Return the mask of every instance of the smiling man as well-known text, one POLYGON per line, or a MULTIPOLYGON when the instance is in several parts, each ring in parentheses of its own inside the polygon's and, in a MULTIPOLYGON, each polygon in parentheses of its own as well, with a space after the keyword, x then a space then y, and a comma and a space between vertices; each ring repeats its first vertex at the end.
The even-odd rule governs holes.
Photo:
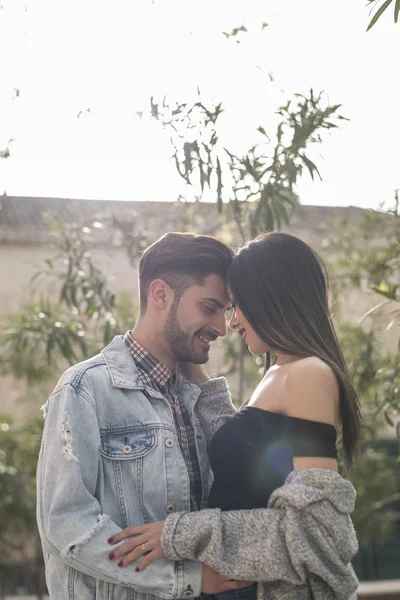
POLYGON ((59 600, 110 598, 117 600, 142 600, 158 597, 166 599, 197 597, 201 592, 214 593, 245 585, 234 582, 195 561, 172 561, 164 559, 144 572, 136 572, 133 565, 123 569, 107 557, 110 551, 108 539, 120 529, 163 519, 174 511, 198 510, 207 506, 211 477, 207 453, 208 443, 213 433, 226 418, 235 413, 234 407, 218 402, 226 390, 226 380, 222 378, 206 381, 198 386, 187 381, 178 365, 179 361, 201 364, 207 362, 211 343, 226 332, 225 312, 229 306, 225 278, 234 251, 213 237, 169 232, 144 252, 139 263, 140 315, 132 331, 117 337, 98 355, 69 369, 61 378, 44 408, 46 420, 38 469, 38 521, 46 565, 46 576, 50 597, 59 600))

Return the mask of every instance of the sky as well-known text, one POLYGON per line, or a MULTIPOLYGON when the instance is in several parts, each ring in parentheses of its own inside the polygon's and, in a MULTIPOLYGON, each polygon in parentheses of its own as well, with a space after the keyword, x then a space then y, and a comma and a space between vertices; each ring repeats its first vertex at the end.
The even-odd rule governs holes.
POLYGON ((243 152, 259 139, 256 129, 260 124, 271 134, 276 126, 276 109, 296 93, 324 90, 331 104, 342 103, 341 113, 351 120, 342 122, 310 155, 317 164, 324 180, 314 182, 304 173, 297 190, 303 204, 376 207, 391 200, 395 188, 400 187, 400 93, 398 61, 400 54, 400 24, 394 25, 392 11, 387 11, 371 31, 365 32, 369 18, 365 0, 201 0, 25 0, 0 0, 0 151, 9 144, 11 156, 0 161, 0 192, 10 195, 127 200, 174 200, 186 191, 171 160, 172 151, 168 134, 147 114, 150 96, 181 102, 195 100, 198 86, 204 102, 222 102, 225 111, 221 119, 221 140, 236 152, 243 152), (248 30, 231 39, 222 34, 242 25, 248 30))

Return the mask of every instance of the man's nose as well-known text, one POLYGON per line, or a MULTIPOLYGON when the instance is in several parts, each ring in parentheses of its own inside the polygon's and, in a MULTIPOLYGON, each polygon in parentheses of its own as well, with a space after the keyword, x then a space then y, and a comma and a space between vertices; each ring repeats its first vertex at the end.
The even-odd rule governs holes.
POLYGON ((238 320, 237 320, 235 311, 233 311, 232 315, 229 321, 229 326, 231 330, 234 330, 238 328, 238 320))
POLYGON ((224 337, 226 334, 227 330, 225 313, 223 313, 223 314, 219 316, 214 325, 215 332, 219 335, 217 336, 224 337))

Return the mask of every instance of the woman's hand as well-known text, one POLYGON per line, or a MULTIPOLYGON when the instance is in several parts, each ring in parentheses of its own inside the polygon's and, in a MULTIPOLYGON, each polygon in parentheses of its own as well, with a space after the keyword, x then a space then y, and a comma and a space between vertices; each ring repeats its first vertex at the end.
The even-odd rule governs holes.
POLYGON ((117 566, 123 567, 132 562, 144 556, 143 560, 136 566, 136 571, 142 571, 154 560, 164 556, 161 544, 161 537, 164 521, 161 521, 125 529, 108 540, 109 544, 116 544, 124 540, 127 540, 113 551, 109 556, 109 560, 115 560, 121 558, 117 566))

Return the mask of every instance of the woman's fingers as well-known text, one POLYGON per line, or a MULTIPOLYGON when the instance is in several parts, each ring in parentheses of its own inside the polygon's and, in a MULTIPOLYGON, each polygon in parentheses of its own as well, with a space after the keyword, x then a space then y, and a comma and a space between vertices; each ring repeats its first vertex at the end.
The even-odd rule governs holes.
POLYGON ((116 534, 111 538, 107 541, 111 544, 115 544, 128 538, 142 534, 145 534, 147 529, 150 525, 143 525, 139 526, 127 528, 116 534))
POLYGON ((136 569, 138 571, 142 571, 154 560, 163 556, 164 555, 161 546, 155 541, 151 541, 143 542, 131 550, 132 543, 129 541, 123 544, 108 557, 112 560, 118 560, 121 556, 123 557, 118 564, 118 566, 123 567, 139 559, 144 556, 143 560, 141 560, 136 569))
POLYGON ((113 550, 113 551, 109 556, 110 559, 113 560, 120 558, 126 554, 135 552, 136 559, 145 553, 151 550, 150 546, 150 542, 144 534, 132 538, 130 538, 113 550))
POLYGON ((129 527, 120 532, 116 534, 108 540, 108 543, 113 544, 119 543, 119 542, 131 537, 137 536, 141 534, 150 534, 151 536, 155 533, 161 536, 161 532, 163 527, 164 521, 160 521, 158 522, 154 522, 133 527, 129 527))
POLYGON ((161 534, 164 521, 160 521, 137 527, 127 528, 109 539, 109 543, 115 544, 120 542, 124 542, 114 550, 109 556, 110 560, 122 559, 118 562, 118 566, 122 567, 135 561, 145 555, 145 559, 141 561, 136 570, 141 570, 147 567, 149 563, 158 558, 164 556, 161 544, 161 534))
POLYGON ((145 557, 141 560, 136 569, 138 571, 142 571, 153 561, 158 558, 160 558, 164 555, 162 550, 161 547, 157 548, 145 555, 145 557))
MULTIPOLYGON (((140 558, 146 553, 148 552, 149 554, 152 552, 152 548, 150 548, 150 543, 146 544, 145 543, 146 549, 144 550, 140 547, 136 548, 128 554, 123 558, 121 560, 118 564, 120 567, 125 566, 131 563, 136 561, 140 558)), ((137 570, 141 570, 138 567, 137 570)))

